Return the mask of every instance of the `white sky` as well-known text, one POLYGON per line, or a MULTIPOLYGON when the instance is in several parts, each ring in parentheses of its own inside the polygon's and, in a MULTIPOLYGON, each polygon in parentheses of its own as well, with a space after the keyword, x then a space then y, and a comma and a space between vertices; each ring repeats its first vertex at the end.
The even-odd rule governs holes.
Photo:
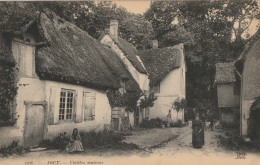
POLYGON ((145 0, 147 1, 113 1, 113 3, 115 3, 119 6, 121 6, 127 9, 127 11, 132 12, 138 14, 143 14, 150 6, 151 1, 149 0, 145 0))
MULTIPOLYGON (((149 0, 142 0, 144 1, 134 0, 130 1, 124 0, 119 0, 117 1, 113 1, 113 3, 115 3, 119 6, 121 6, 127 9, 127 11, 132 12, 138 14, 142 14, 148 10, 150 6, 151 1, 149 0)), ((248 30, 251 35, 255 33, 259 26, 259 20, 254 20, 248 30)), ((257 0, 259 7, 260 5, 260 0, 257 0)))

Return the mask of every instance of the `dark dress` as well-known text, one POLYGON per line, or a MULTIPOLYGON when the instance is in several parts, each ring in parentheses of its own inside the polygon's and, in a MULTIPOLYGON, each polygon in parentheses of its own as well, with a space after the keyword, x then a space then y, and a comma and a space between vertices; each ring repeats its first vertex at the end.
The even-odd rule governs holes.
POLYGON ((194 148, 200 148, 205 144, 204 139, 204 127, 203 123, 199 120, 193 120, 192 125, 192 143, 194 148))

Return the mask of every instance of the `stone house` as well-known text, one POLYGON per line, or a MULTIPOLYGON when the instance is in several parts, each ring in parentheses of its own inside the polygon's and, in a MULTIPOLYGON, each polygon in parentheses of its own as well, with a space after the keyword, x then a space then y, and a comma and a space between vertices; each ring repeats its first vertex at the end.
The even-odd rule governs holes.
POLYGON ((218 106, 220 114, 220 121, 222 126, 225 127, 234 127, 238 125, 239 121, 239 108, 240 102, 239 98, 240 92, 240 85, 238 81, 237 80, 237 76, 238 76, 236 72, 234 62, 231 62, 227 63, 217 63, 216 66, 215 82, 217 90, 218 106))
POLYGON ((184 121, 184 109, 182 109, 178 112, 176 109, 172 108, 174 101, 186 98, 186 65, 184 52, 184 48, 183 44, 181 44, 165 48, 158 48, 158 41, 154 40, 152 44, 154 48, 150 49, 137 51, 143 63, 147 70, 149 77, 150 81, 149 85, 150 87, 150 91, 154 93, 157 98, 154 103, 154 106, 149 109, 146 116, 150 119, 156 118, 160 118, 167 121, 167 117, 170 113, 172 123, 176 123, 180 121, 183 123, 184 121))
POLYGON ((260 131, 259 127, 260 123, 260 107, 259 103, 260 91, 260 48, 259 29, 255 35, 251 38, 246 47, 240 56, 235 62, 235 65, 239 75, 241 83, 240 106, 240 132, 243 137, 258 138, 259 140, 260 135, 260 131))
MULTIPOLYGON (((120 37, 119 38, 118 21, 116 20, 111 20, 109 30, 105 30, 104 34, 100 36, 100 42, 108 47, 115 52, 125 65, 139 86, 143 93, 144 93, 148 94, 149 90, 149 81, 148 77, 147 72, 139 56, 135 47, 130 43, 124 39, 120 37)), ((141 123, 143 118, 143 111, 138 110, 134 112, 130 112, 125 110, 125 107, 113 107, 112 110, 114 114, 119 113, 120 113, 120 115, 116 115, 112 120, 119 120, 116 118, 121 117, 129 117, 129 121, 132 127, 141 123)))
POLYGON ((73 128, 77 128, 81 131, 102 130, 110 125, 111 121, 111 107, 106 92, 109 89, 133 90, 139 92, 141 90, 132 75, 115 53, 90 36, 84 31, 72 24, 60 18, 54 13, 46 9, 41 12, 37 12, 37 10, 22 3, 18 3, 17 15, 6 16, 7 20, 0 24, 1 29, 0 36, 0 55, 9 57, 13 60, 11 61, 19 71, 18 91, 16 96, 10 107, 13 117, 17 119, 13 126, 8 126, 0 127, 0 146, 7 145, 14 141, 19 141, 19 145, 32 146, 39 144, 43 139, 52 139, 64 132, 71 134, 73 128), (124 81, 124 85, 120 84, 124 81))

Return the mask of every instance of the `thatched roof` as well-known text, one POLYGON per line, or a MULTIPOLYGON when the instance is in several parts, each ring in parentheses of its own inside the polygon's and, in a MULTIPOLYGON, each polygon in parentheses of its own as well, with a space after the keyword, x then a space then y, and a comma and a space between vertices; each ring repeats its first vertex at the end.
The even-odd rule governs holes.
MULTIPOLYGON (((37 24, 38 30, 48 43, 49 44, 37 49, 35 58, 36 64, 36 72, 40 79, 58 81, 73 84, 81 85, 89 87, 105 89, 110 88, 118 88, 119 86, 118 79, 128 79, 127 86, 127 90, 136 90, 140 91, 140 88, 117 55, 112 51, 104 46, 85 32, 73 24, 66 21, 60 18, 54 13, 49 10, 45 9, 38 16, 31 25, 35 23, 37 24)), ((31 22, 29 18, 27 22, 31 22)), ((9 30, 10 34, 13 31, 9 30)))
POLYGON ((219 84, 222 83, 231 83, 236 81, 235 73, 235 69, 234 62, 231 62, 227 63, 217 63, 216 65, 216 69, 215 82, 219 84))
MULTIPOLYGON (((20 32, 25 32, 30 24, 36 19, 39 13, 33 10, 26 10, 27 4, 14 2, 0 2, 0 16, 1 14, 0 21, 0 61, 1 65, 15 65, 15 61, 13 57, 14 56, 11 56, 12 52, 11 51, 11 43, 7 35, 2 32, 6 32, 5 33, 11 32, 17 34, 22 33, 20 32)), ((31 6, 30 7, 31 9, 35 9, 31 6)))
POLYGON ((146 74, 147 72, 140 62, 137 57, 138 55, 136 48, 133 45, 122 38, 120 37, 119 36, 117 41, 106 29, 103 34, 100 38, 101 38, 105 35, 108 34, 113 40, 119 48, 124 54, 131 63, 135 68, 138 72, 146 74))
POLYGON ((180 67, 181 63, 181 59, 182 51, 177 47, 169 47, 165 48, 144 50, 137 51, 142 61, 148 72, 150 81, 150 86, 156 84, 162 80, 169 72, 176 68, 180 67))
POLYGON ((21 2, 0 2, 0 6, 1 10, 0 11, 0 15, 2 16, 0 19, 1 24, 0 25, 0 30, 5 32, 9 32, 17 34, 20 34, 26 31, 29 26, 38 18, 39 12, 31 3, 21 2))

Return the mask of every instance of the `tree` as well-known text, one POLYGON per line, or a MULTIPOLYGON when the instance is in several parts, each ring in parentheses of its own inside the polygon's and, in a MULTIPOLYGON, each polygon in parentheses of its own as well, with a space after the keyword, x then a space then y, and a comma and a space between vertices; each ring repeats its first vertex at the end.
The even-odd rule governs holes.
POLYGON ((252 0, 239 0, 241 1, 234 0, 230 0, 224 3, 224 9, 222 13, 222 17, 227 17, 229 22, 232 24, 232 29, 234 33, 235 39, 239 41, 242 40, 242 36, 251 24, 254 18, 256 18, 257 14, 259 14, 258 11, 258 6, 256 1, 252 0))
POLYGON ((119 35, 131 43, 139 49, 143 49, 149 47, 149 42, 153 36, 152 35, 153 31, 152 26, 142 15, 138 14, 134 14, 129 12, 123 7, 118 7, 110 1, 103 1, 96 3, 92 1, 86 1, 82 2, 38 2, 34 4, 40 9, 45 8, 50 9, 60 16, 66 20, 75 24, 82 29, 86 31, 93 37, 97 39, 104 33, 105 29, 109 27, 110 20, 115 19, 119 20, 119 35))
POLYGON ((253 19, 258 15, 257 10, 257 3, 252 0, 243 1, 231 0, 226 1, 206 1, 196 2, 192 1, 172 2, 167 2, 155 1, 151 3, 151 7, 144 15, 151 22, 154 29, 155 35, 159 42, 160 47, 165 47, 174 45, 183 42, 185 45, 185 52, 187 67, 187 95, 188 105, 191 107, 197 107, 201 106, 205 107, 205 102, 208 104, 217 106, 215 103, 216 97, 216 93, 213 85, 215 76, 215 64, 218 62, 227 62, 235 60, 243 50, 246 42, 243 36, 253 19), (232 38, 235 34, 235 39, 232 38))

